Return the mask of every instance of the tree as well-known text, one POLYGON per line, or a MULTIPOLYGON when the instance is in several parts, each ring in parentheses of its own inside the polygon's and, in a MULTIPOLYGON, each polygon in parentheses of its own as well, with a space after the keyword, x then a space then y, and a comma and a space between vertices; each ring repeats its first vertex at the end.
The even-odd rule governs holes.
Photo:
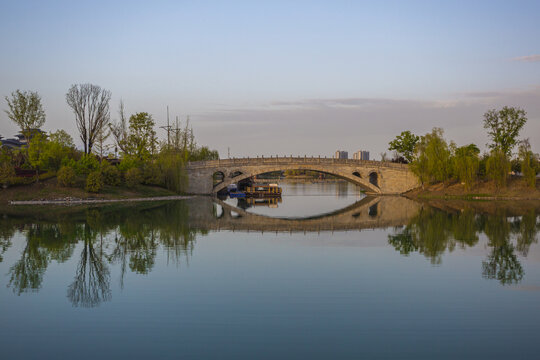
POLYGON ((147 112, 141 112, 131 116, 129 120, 129 136, 128 136, 126 149, 128 153, 143 161, 148 159, 156 152, 157 142, 156 133, 154 129, 155 122, 147 112))
POLYGON ((389 151, 395 151, 403 156, 409 163, 412 162, 414 155, 414 150, 416 145, 420 138, 409 131, 403 131, 400 135, 396 136, 396 138, 389 143, 389 151))
POLYGON ((120 119, 117 123, 116 121, 110 124, 109 125, 117 147, 123 152, 127 154, 127 141, 128 135, 126 118, 124 108, 124 104, 122 100, 120 102, 119 111, 120 119))
POLYGON ((99 155, 100 159, 100 163, 103 159, 103 157, 110 148, 110 145, 105 143, 111 134, 111 130, 110 127, 103 126, 100 130, 97 137, 95 147, 95 151, 96 155, 99 155))
POLYGON ((48 164, 47 147, 47 140, 45 136, 39 133, 37 135, 33 136, 29 143, 28 150, 28 161, 31 166, 36 170, 36 180, 39 181, 38 173, 40 169, 46 169, 48 164))
POLYGON ((74 148, 75 146, 73 140, 73 138, 65 131, 60 129, 55 132, 50 133, 49 135, 49 139, 51 142, 55 142, 64 147, 69 148, 74 148))
POLYGON ((443 130, 439 128, 433 128, 432 132, 421 137, 415 148, 415 157, 411 165, 411 169, 419 178, 422 184, 427 182, 442 181, 447 181, 451 175, 451 152, 447 143, 443 136, 443 130))
POLYGON ((9 118, 11 120, 19 126, 23 135, 28 139, 30 138, 32 129, 38 129, 42 127, 45 121, 45 113, 42 107, 40 95, 37 92, 17 90, 11 94, 11 98, 5 97, 9 108, 10 109, 5 111, 9 118))
POLYGON ((535 161, 536 163, 535 154, 531 150, 531 146, 528 139, 526 139, 520 142, 519 149, 519 157, 521 161, 521 171, 526 182, 528 186, 532 188, 536 188, 536 173, 534 165, 535 161))
POLYGON ((480 151, 475 144, 469 144, 469 145, 460 147, 455 150, 454 163, 454 170, 459 180, 465 184, 466 190, 469 190, 472 184, 476 181, 479 167, 479 159, 478 155, 480 151))
POLYGON ((75 114, 76 124, 79 131, 80 138, 83 143, 85 153, 90 154, 98 136, 102 128, 108 125, 110 117, 109 106, 111 95, 110 91, 103 89, 96 85, 88 84, 80 84, 71 86, 66 95, 66 100, 68 104, 72 109, 75 114))
POLYGON ((505 153, 499 149, 494 149, 487 160, 486 167, 486 173, 489 179, 493 180, 497 187, 506 187, 508 174, 510 170, 510 164, 505 153))
POLYGON ((522 129, 527 120, 526 113, 523 109, 505 106, 499 111, 494 109, 490 110, 484 114, 484 128, 488 130, 488 135, 491 139, 493 143, 488 145, 493 150, 499 149, 507 156, 509 156, 517 141, 520 130, 522 129))

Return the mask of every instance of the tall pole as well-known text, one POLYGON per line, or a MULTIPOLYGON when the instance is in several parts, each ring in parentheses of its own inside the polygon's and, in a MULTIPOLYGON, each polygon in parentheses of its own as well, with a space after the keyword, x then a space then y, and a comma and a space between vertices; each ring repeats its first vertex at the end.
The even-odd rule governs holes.
POLYGON ((168 144, 169 149, 170 147, 170 132, 169 115, 169 108, 167 104, 167 130, 168 144))

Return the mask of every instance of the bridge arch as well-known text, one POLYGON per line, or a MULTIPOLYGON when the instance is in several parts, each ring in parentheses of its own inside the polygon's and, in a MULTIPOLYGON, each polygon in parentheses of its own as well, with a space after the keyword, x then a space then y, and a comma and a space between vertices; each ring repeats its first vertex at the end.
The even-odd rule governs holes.
POLYGON ((233 178, 226 178, 221 182, 214 185, 213 192, 217 193, 227 188, 228 185, 239 182, 243 180, 263 174, 271 172, 291 170, 305 170, 318 172, 328 174, 346 180, 359 186, 371 193, 379 194, 382 193, 378 181, 380 177, 376 169, 370 169, 368 173, 369 178, 367 179, 361 176, 360 170, 351 172, 347 171, 328 171, 327 169, 314 165, 300 167, 293 165, 289 166, 283 165, 274 166, 256 167, 248 171, 244 169, 243 173, 238 170, 232 172, 241 172, 241 174, 233 178), (373 173, 374 175, 375 183, 370 181, 373 173))

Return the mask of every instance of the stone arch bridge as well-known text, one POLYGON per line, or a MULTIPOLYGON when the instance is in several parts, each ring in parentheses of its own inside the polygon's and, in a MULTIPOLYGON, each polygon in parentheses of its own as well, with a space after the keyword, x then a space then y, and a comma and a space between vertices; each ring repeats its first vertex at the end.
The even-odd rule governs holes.
POLYGON ((292 170, 309 170, 333 175, 358 185, 365 189, 368 194, 400 194, 415 188, 420 185, 416 177, 409 169, 407 165, 386 162, 359 160, 323 158, 317 157, 271 157, 269 158, 245 158, 190 162, 186 167, 188 178, 188 193, 195 194, 215 194, 224 189, 229 185, 251 177, 270 172, 292 170), (214 178, 216 174, 220 174, 223 180, 215 185, 214 178))

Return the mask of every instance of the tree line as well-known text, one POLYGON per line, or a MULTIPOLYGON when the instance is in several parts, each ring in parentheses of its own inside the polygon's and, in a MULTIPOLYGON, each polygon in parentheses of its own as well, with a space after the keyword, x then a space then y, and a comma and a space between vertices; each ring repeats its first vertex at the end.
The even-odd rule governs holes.
POLYGON ((78 186, 81 182, 88 192, 100 192, 105 185, 115 186, 124 185, 133 187, 144 184, 161 186, 178 193, 185 190, 187 183, 184 167, 187 161, 219 159, 219 152, 197 144, 188 118, 183 126, 177 121, 176 126, 168 129, 167 140, 157 138, 155 121, 152 115, 146 112, 140 112, 127 116, 122 100, 119 105, 118 120, 111 120, 110 110, 111 92, 94 84, 73 84, 66 93, 66 102, 73 112, 82 150, 76 148, 72 137, 65 131, 60 129, 47 135, 41 130, 47 118, 38 92, 17 90, 5 98, 8 107, 5 111, 9 119, 17 125, 26 142, 20 149, 10 149, 5 146, 0 150, 0 182, 3 186, 29 182, 16 176, 16 169, 34 170, 37 179, 56 176, 61 186, 78 186))
POLYGON ((416 135, 408 131, 404 131, 389 143, 389 150, 395 152, 394 162, 410 163, 410 168, 418 177, 422 186, 440 182, 447 184, 453 181, 458 181, 464 184, 466 190, 470 190, 479 180, 492 180, 498 189, 506 187, 511 174, 521 173, 523 179, 529 187, 536 189, 536 177, 540 170, 539 155, 533 152, 528 138, 519 140, 519 134, 527 120, 526 113, 523 109, 506 106, 499 110, 493 109, 488 111, 484 114, 483 125, 491 142, 488 145, 489 151, 482 154, 476 144, 457 146, 453 141, 447 142, 442 128, 433 128, 431 132, 421 136, 416 135), (518 151, 514 153, 516 146, 518 151))

